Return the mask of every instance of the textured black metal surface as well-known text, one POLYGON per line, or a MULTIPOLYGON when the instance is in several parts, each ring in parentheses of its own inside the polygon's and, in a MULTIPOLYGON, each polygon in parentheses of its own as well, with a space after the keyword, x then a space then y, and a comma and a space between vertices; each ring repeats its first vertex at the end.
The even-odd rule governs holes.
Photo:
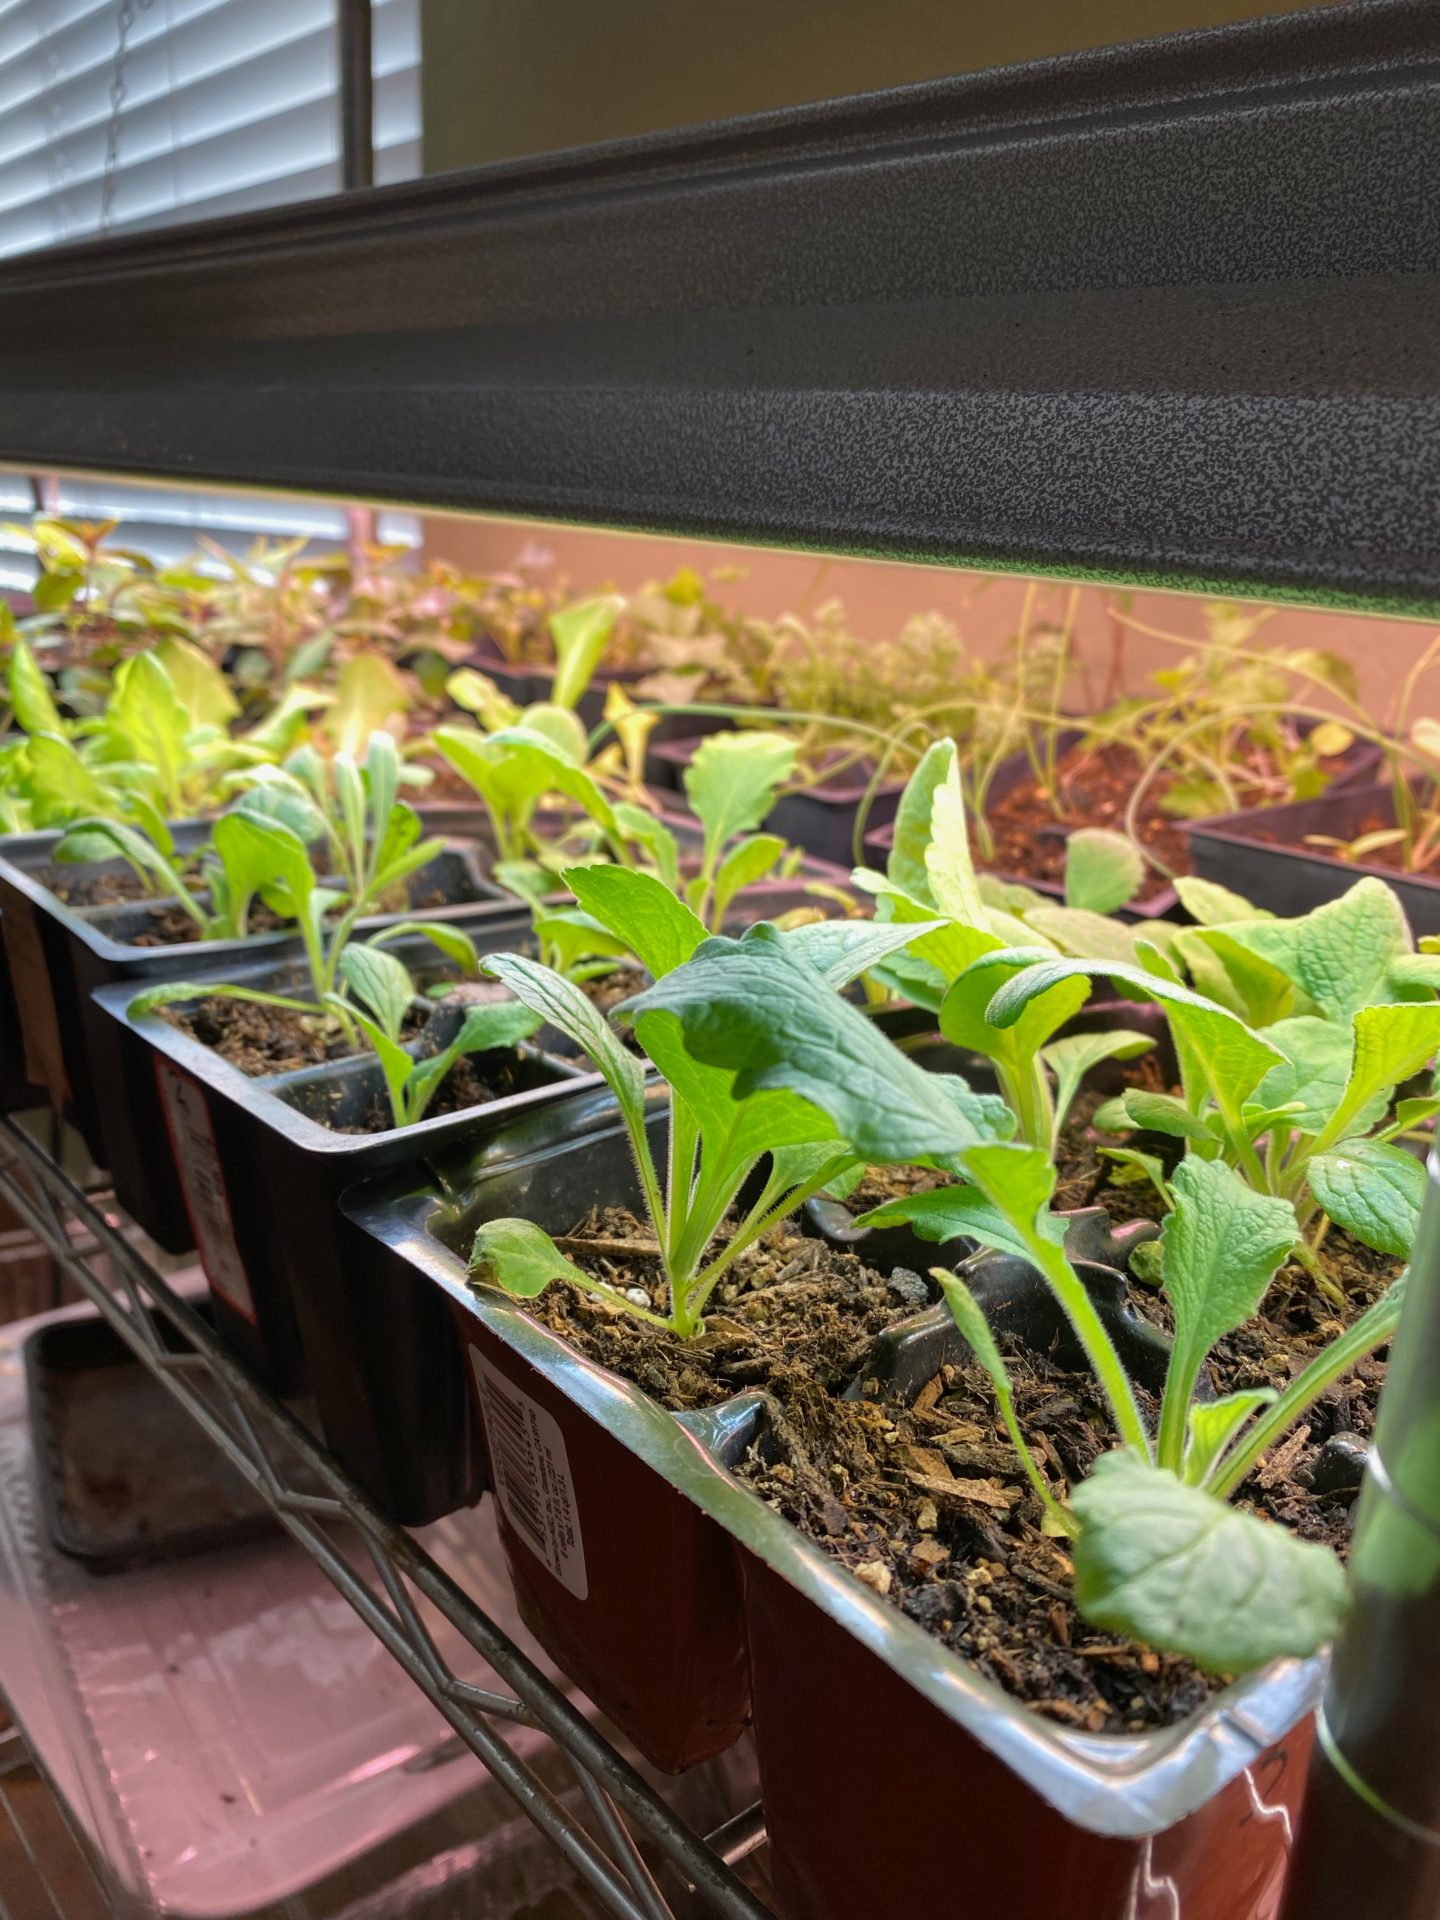
POLYGON ((181 475, 870 551, 1440 605, 1440 329, 1434 324, 1440 280, 1440 9, 1425 0, 1379 0, 494 168, 141 239, 116 238, 18 262, 0 272, 0 456, 17 462, 181 475))

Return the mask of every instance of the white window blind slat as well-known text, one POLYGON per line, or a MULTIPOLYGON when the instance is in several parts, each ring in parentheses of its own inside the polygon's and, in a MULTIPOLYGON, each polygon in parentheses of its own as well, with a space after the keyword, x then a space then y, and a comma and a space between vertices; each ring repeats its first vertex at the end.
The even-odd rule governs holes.
MULTIPOLYGON (((340 160, 336 0, 155 0, 145 11, 136 4, 130 35, 111 220, 112 229, 208 216, 217 211, 285 202, 338 187, 340 160)), ((118 0, 13 0, 0 11, 0 256, 99 230, 118 31, 118 0)), ((387 180, 409 177, 420 168, 419 0, 374 0, 376 174, 387 180)))

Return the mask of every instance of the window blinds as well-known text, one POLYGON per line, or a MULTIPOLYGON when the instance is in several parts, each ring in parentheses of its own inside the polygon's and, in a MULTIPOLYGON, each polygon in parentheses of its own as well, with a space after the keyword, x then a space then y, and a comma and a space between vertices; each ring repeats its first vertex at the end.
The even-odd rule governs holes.
MULTIPOLYGON (((339 192, 341 186, 336 0, 149 0, 132 0, 110 228, 134 230, 339 192)), ((0 256, 99 232, 121 0, 0 0, 0 256)), ((373 0, 375 178, 379 183, 410 177, 420 171, 419 0, 373 0)))

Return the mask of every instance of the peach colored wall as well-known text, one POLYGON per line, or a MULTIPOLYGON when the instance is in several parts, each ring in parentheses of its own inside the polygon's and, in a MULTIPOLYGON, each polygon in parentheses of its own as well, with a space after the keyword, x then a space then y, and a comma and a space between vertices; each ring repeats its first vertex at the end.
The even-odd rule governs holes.
MULTIPOLYGON (((713 577, 718 570, 736 573, 719 587, 719 596, 765 618, 813 607, 833 596, 843 600, 852 632, 877 639, 894 633, 909 615, 934 609, 954 620, 974 650, 991 654, 1015 631, 1027 584, 1021 577, 981 575, 952 569, 851 559, 722 544, 472 519, 434 517, 425 526, 426 549, 477 572, 504 569, 528 540, 554 551, 559 568, 577 590, 635 587, 688 564, 713 577)), ((1270 642, 1297 647, 1329 648, 1347 655, 1359 669, 1363 697, 1383 717, 1401 679, 1437 632, 1431 624, 1289 607, 1276 610, 1263 630, 1270 642)), ((1075 693, 1096 703, 1106 696, 1118 594, 1114 588, 1081 587, 1077 627, 1083 680, 1075 693)), ((1132 619, 1163 632, 1198 637, 1204 632, 1202 601, 1181 593, 1137 592, 1128 596, 1132 619)), ((1174 660, 1175 648, 1131 632, 1125 643, 1126 679, 1132 690, 1147 671, 1174 660)), ((1069 588, 1045 581, 1038 605, 1059 619, 1069 588)))

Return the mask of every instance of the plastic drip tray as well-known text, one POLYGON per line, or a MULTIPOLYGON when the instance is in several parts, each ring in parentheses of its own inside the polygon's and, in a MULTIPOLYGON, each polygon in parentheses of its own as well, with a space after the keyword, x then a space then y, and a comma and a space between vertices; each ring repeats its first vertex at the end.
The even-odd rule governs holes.
MULTIPOLYGON (((47 1531, 56 1547, 97 1573, 111 1573, 242 1544, 280 1532, 278 1519, 180 1404, 103 1320, 78 1319, 42 1327, 25 1342, 24 1354, 35 1446, 36 1477, 47 1531)), ((166 1343, 183 1352, 182 1337, 165 1326, 166 1343)), ((318 1482, 304 1491, 324 1492, 318 1482)))

